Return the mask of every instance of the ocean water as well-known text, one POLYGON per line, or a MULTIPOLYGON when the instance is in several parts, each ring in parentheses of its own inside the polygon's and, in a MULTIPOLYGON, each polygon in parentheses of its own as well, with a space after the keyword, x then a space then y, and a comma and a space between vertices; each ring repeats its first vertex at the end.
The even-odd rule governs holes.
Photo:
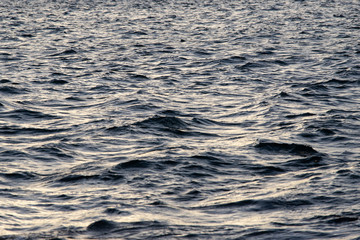
POLYGON ((354 0, 151 0, 0 0, 0 239, 276 239, 360 239, 360 0, 354 0))

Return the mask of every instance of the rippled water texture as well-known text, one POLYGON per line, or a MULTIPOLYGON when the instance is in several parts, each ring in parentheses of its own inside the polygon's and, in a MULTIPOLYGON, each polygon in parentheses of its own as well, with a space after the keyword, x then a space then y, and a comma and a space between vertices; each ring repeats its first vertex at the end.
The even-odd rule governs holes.
POLYGON ((0 239, 256 239, 360 239, 360 32, 360 2, 356 0, 238 0, 193 1, 189 0, 152 1, 148 0, 32 0, 0 0, 0 239))

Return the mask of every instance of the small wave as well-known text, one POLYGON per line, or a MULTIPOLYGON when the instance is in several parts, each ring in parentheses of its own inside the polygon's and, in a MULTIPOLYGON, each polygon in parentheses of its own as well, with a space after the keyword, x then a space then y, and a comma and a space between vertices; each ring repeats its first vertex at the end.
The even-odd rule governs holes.
POLYGON ((249 170, 253 173, 261 175, 275 175, 287 172, 285 169, 278 167, 274 166, 270 166, 262 165, 258 164, 260 165, 255 165, 245 166, 245 168, 249 170))
POLYGON ((57 159, 72 159, 75 157, 75 153, 72 152, 66 149, 67 147, 60 144, 48 144, 38 147, 31 147, 27 149, 30 150, 35 153, 34 157, 37 157, 41 159, 47 160, 53 159, 51 158, 54 157, 57 159), (45 158, 46 155, 51 157, 50 159, 49 158, 45 158))
POLYGON ((102 219, 90 224, 87 228, 88 231, 105 232, 105 231, 107 232, 112 230, 117 227, 117 224, 115 222, 103 219, 102 219))
POLYGON ((143 81, 148 80, 150 79, 146 76, 141 74, 129 74, 130 78, 136 80, 143 81))
POLYGON ((196 131, 191 124, 191 122, 187 121, 175 116, 160 116, 156 115, 153 117, 151 117, 139 122, 137 122, 131 125, 137 128, 137 131, 141 130, 149 131, 154 135, 154 131, 158 131, 158 134, 173 134, 179 137, 200 137, 202 136, 215 137, 218 135, 211 133, 199 131, 196 131))
POLYGON ((273 199, 260 199, 262 200, 249 199, 232 202, 224 203, 219 203, 211 205, 200 207, 197 208, 204 209, 216 209, 221 208, 219 209, 228 208, 245 208, 249 211, 265 211, 281 209, 293 209, 311 205, 313 204, 311 201, 303 199, 286 200, 284 199, 277 198, 273 199))
POLYGON ((240 56, 233 56, 229 57, 222 59, 216 61, 216 62, 228 64, 236 63, 240 63, 245 61, 246 59, 246 57, 240 56))
POLYGON ((159 107, 153 104, 145 103, 147 104, 141 103, 143 104, 133 104, 133 105, 129 107, 129 109, 137 111, 147 111, 152 110, 160 108, 159 107))
POLYGON ((307 220, 312 222, 314 221, 318 222, 322 222, 330 224, 334 224, 338 225, 343 224, 347 224, 353 222, 360 220, 359 219, 358 213, 353 213, 346 212, 339 214, 321 215, 315 216, 307 220))
POLYGON ((30 33, 24 33, 19 36, 26 38, 31 38, 35 37, 35 35, 30 33))
POLYGON ((156 221, 151 221, 129 222, 128 223, 122 222, 117 222, 105 219, 100 219, 88 225, 86 229, 89 234, 97 236, 101 235, 101 238, 106 237, 108 234, 110 237, 119 236, 125 236, 137 239, 144 239, 147 234, 150 229, 153 235, 159 238, 163 235, 163 231, 169 227, 167 224, 156 221))
POLYGON ((9 86, 2 86, 4 87, 0 87, 0 93, 9 94, 24 94, 28 92, 28 90, 24 88, 20 88, 9 86))
POLYGON ((45 135, 63 132, 68 130, 66 129, 52 129, 32 128, 26 128, 18 126, 3 126, 5 127, 0 127, 0 135, 32 135, 36 136, 41 135, 45 135))
POLYGON ((36 111, 24 109, 18 109, 16 110, 5 112, 1 112, 0 114, 0 118, 9 118, 19 120, 38 120, 38 119, 42 120, 46 120, 58 118, 56 116, 36 111))
POLYGON ((185 117, 189 115, 187 115, 182 113, 182 112, 175 110, 162 110, 158 112, 159 115, 172 116, 181 116, 185 117))
POLYGON ((57 182, 68 184, 71 183, 83 183, 95 181, 96 182, 102 181, 103 182, 107 182, 107 184, 113 182, 115 183, 124 180, 124 176, 121 174, 112 170, 105 170, 100 173, 96 174, 82 174, 80 170, 73 170, 73 173, 70 173, 57 177, 57 182), (81 173, 76 173, 79 172, 81 173))
POLYGON ((148 35, 145 31, 141 31, 131 30, 132 31, 128 31, 124 33, 124 35, 131 36, 131 35, 138 36, 144 36, 148 35))
POLYGON ((148 168, 153 165, 152 164, 150 161, 142 160, 130 160, 130 161, 122 163, 119 164, 115 166, 115 169, 130 169, 134 168, 139 169, 144 168, 148 168))
POLYGON ((217 173, 220 172, 216 169, 207 166, 203 166, 195 163, 193 164, 187 164, 179 169, 180 172, 185 175, 190 177, 191 178, 199 178, 210 177, 214 177, 213 173, 217 173))
POLYGON ((8 62, 13 61, 20 61, 21 59, 22 58, 14 57, 0 57, 0 61, 8 62))
POLYGON ((8 179, 13 180, 29 180, 34 179, 38 176, 36 174, 29 172, 14 172, 12 173, 0 173, 0 177, 1 176, 8 179))
POLYGON ((75 182, 87 180, 96 179, 100 176, 98 175, 84 175, 74 174, 72 175, 68 175, 59 179, 58 181, 61 182, 75 182))
POLYGON ((128 211, 123 211, 116 208, 108 208, 103 212, 109 215, 120 215, 125 216, 130 215, 132 214, 128 211))
POLYGON ((271 55, 276 54, 274 53, 276 52, 272 51, 276 49, 273 49, 269 50, 257 51, 256 53, 260 55, 271 55))
POLYGON ((7 79, 1 79, 0 82, 2 84, 6 83, 10 83, 11 81, 7 79))
POLYGON ((242 71, 251 71, 253 69, 261 68, 266 67, 266 64, 262 63, 254 62, 248 62, 242 65, 236 66, 235 68, 242 71))
POLYGON ((106 128, 105 131, 111 134, 116 133, 116 134, 123 133, 134 132, 131 130, 131 126, 127 125, 123 126, 114 126, 106 128))
POLYGON ((51 56, 59 56, 68 55, 77 54, 77 51, 73 49, 69 49, 65 50, 61 52, 50 55, 51 56))
MULTIPOLYGON (((337 74, 344 77, 356 77, 360 76, 360 70, 359 70, 355 67, 352 67, 348 68, 341 69, 337 71, 336 70, 336 74, 337 74)), ((358 80, 357 82, 359 82, 358 80)))
POLYGON ((336 134, 335 131, 334 131, 330 129, 325 128, 322 128, 318 129, 318 133, 319 131, 320 133, 327 136, 334 135, 336 134))
POLYGON ((11 54, 9 53, 4 52, 0 52, 0 56, 11 56, 11 54))
POLYGON ((317 167, 325 165, 324 161, 322 156, 309 156, 309 157, 298 159, 290 160, 282 164, 283 167, 292 167, 298 169, 304 169, 308 168, 317 167))
POLYGON ((68 81, 64 80, 56 79, 54 79, 49 82, 49 83, 57 85, 63 85, 69 83, 68 81))
POLYGON ((193 118, 192 121, 194 123, 202 125, 221 125, 217 122, 212 120, 201 118, 193 118))
POLYGON ((291 143, 282 143, 274 142, 266 140, 260 140, 255 146, 258 150, 268 152, 266 153, 281 154, 290 154, 294 155, 307 156, 319 154, 320 153, 311 147, 311 146, 307 145, 291 143))
POLYGON ((306 113, 298 114, 293 114, 284 116, 289 119, 293 119, 298 118, 309 117, 317 115, 312 113, 307 112, 306 113))
POLYGON ((209 56, 213 55, 213 53, 202 49, 197 49, 199 50, 195 50, 193 53, 196 55, 203 56, 209 56))
POLYGON ((177 117, 173 116, 160 116, 156 115, 156 116, 146 119, 140 122, 134 124, 140 127, 155 127, 157 126, 164 127, 172 129, 185 129, 189 127, 189 124, 186 122, 177 117))
POLYGON ((5 150, 1 152, 0 153, 0 160, 3 157, 16 157, 16 159, 18 159, 22 157, 28 157, 28 156, 25 152, 17 150, 5 150))
POLYGON ((216 167, 225 166, 231 166, 232 164, 227 161, 221 159, 210 155, 195 155, 190 158, 197 160, 205 161, 209 164, 213 166, 218 166, 216 167))

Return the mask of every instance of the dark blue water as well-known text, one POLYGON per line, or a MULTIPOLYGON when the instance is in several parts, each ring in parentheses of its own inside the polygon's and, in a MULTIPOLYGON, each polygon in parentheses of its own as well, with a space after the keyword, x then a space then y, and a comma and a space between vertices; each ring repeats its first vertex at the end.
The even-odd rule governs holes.
POLYGON ((360 239, 360 2, 356 0, 238 0, 215 0, 211 1, 171 0, 165 1, 131 0, 0 0, 0 239, 360 239))

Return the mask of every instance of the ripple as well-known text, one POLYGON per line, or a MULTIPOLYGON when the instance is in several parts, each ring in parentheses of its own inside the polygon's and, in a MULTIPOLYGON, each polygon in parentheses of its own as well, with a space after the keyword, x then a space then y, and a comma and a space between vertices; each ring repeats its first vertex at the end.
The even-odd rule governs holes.
POLYGON ((148 128, 157 127, 164 127, 170 129, 185 129, 190 125, 181 119, 176 117, 164 116, 156 116, 149 118, 134 124, 140 127, 150 127, 148 128))
POLYGON ((28 90, 24 88, 15 87, 9 86, 2 86, 4 87, 0 87, 0 93, 7 94, 24 94, 28 92, 28 90))
POLYGON ((141 168, 147 168, 151 166, 152 165, 151 162, 143 160, 132 160, 130 161, 118 164, 115 168, 118 169, 141 168))
POLYGON ((88 231, 104 232, 108 232, 116 228, 116 223, 114 222, 103 219, 101 220, 99 220, 89 225, 87 228, 88 231))
POLYGON ((43 135, 47 135, 60 133, 69 130, 67 129, 49 129, 33 128, 29 128, 18 126, 3 126, 5 127, 0 127, 0 134, 3 135, 31 135, 36 136, 43 135))
POLYGON ((287 154, 304 156, 315 155, 319 154, 319 152, 318 152, 310 146, 308 145, 299 144, 291 143, 282 143, 274 142, 267 140, 260 140, 255 146, 258 150, 274 154, 287 154))
POLYGON ((261 199, 263 200, 245 199, 247 200, 235 201, 237 202, 220 203, 207 206, 199 207, 202 209, 207 209, 230 208, 246 208, 247 211, 269 211, 279 209, 293 209, 305 207, 313 204, 311 201, 303 199, 288 200, 278 199, 269 200, 261 199))
POLYGON ((20 180, 18 181, 25 180, 31 180, 36 178, 36 175, 32 173, 28 172, 16 172, 12 173, 0 173, 0 176, 2 176, 8 179, 13 180, 20 180))
POLYGON ((360 125, 359 96, 359 5, 351 0, 337 1, 237 1, 233 0, 191 1, 176 0, 164 1, 135 0, 131 1, 93 1, 2 0, 0 4, 0 63, 0 184, 4 185, 0 191, 0 239, 224 239, 306 239, 353 239, 358 237, 358 186, 360 175, 358 170, 360 125))
POLYGON ((69 49, 65 50, 61 52, 50 55, 51 56, 59 56, 68 55, 77 54, 77 51, 73 49, 69 49))
POLYGON ((19 120, 47 120, 57 118, 56 116, 51 115, 36 111, 24 109, 16 109, 18 110, 14 110, 6 112, 1 112, 0 114, 0 118, 9 118, 19 120))

